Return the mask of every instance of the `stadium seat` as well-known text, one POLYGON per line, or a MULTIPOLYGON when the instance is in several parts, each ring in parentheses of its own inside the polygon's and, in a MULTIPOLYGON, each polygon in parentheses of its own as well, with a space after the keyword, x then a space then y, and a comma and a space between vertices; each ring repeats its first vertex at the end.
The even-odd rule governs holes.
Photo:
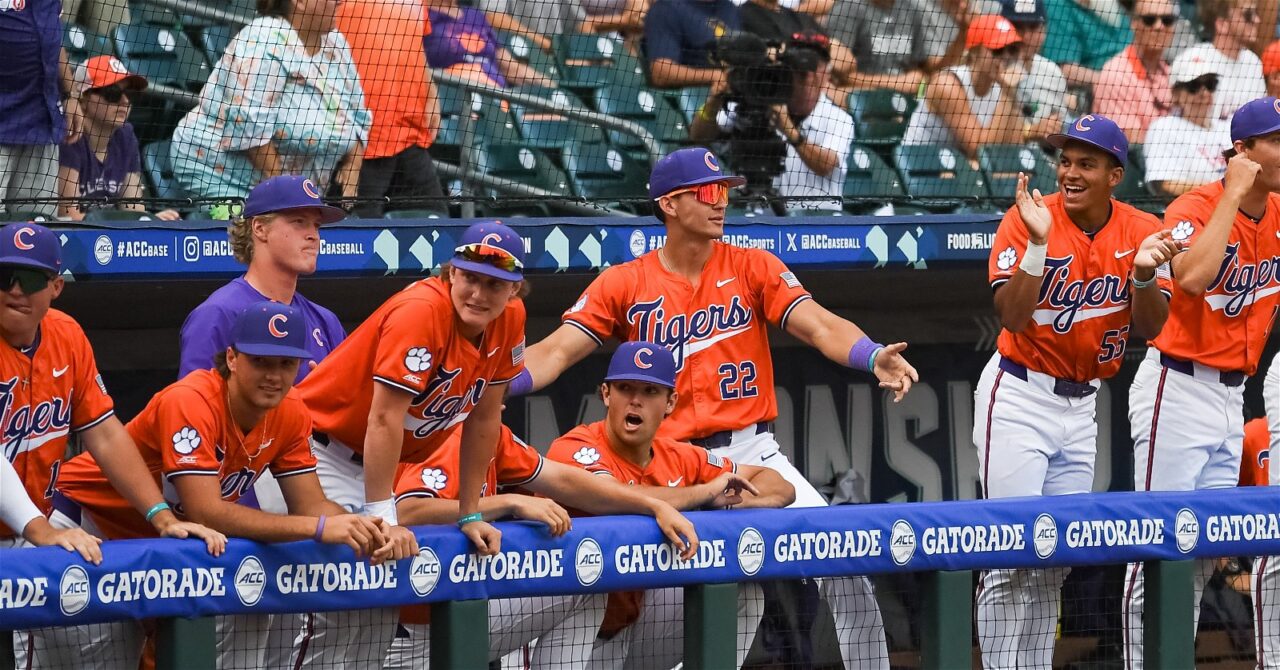
MULTIPOLYGON (((547 110, 527 108, 523 105, 512 103, 511 109, 523 143, 545 149, 559 149, 570 143, 604 143, 604 134, 600 127, 571 119, 547 110)), ((586 108, 578 97, 565 90, 532 87, 519 89, 521 92, 552 100, 558 109, 586 108)))
POLYGON ((475 168, 485 174, 514 181, 553 192, 568 194, 570 185, 568 177, 545 152, 535 147, 517 144, 496 144, 483 146, 477 153, 475 168))
POLYGON ((177 199, 189 197, 174 178, 170 161, 170 149, 171 143, 168 139, 145 145, 142 150, 142 160, 144 173, 155 197, 163 199, 177 199))
POLYGON ((587 145, 579 143, 566 146, 563 152, 563 160, 566 172, 576 194, 595 201, 615 202, 645 198, 647 191, 648 167, 636 161, 618 149, 607 145, 587 145))
MULTIPOLYGON (((660 93, 647 88, 621 85, 611 85, 594 90, 595 105, 598 112, 634 121, 643 126, 668 150, 688 140, 688 127, 681 115, 660 93)), ((645 147, 636 136, 610 129, 608 138, 613 145, 630 150, 641 150, 645 147)))
POLYGON ((553 80, 559 81, 560 76, 554 56, 544 51, 526 37, 502 31, 495 31, 501 43, 517 61, 529 66, 553 80))
POLYGON ((852 213, 869 213, 883 206, 885 202, 903 198, 907 194, 898 175, 881 157, 868 147, 855 142, 850 150, 843 194, 846 199, 846 208, 852 213))
POLYGON ((432 156, 440 160, 455 163, 459 161, 463 146, 476 147, 478 142, 506 143, 519 141, 519 133, 506 103, 452 86, 441 84, 436 87, 441 114, 440 124, 435 140, 430 149, 432 156), (468 117, 472 120, 475 137, 468 146, 463 135, 463 124, 468 117))
POLYGON ((895 163, 903 179, 907 195, 924 200, 918 204, 936 211, 949 211, 967 200, 982 199, 989 196, 982 174, 972 167, 962 152, 951 147, 939 145, 899 145, 894 150, 895 163))
POLYGON ((439 211, 419 209, 405 209, 401 210, 393 210, 384 212, 383 218, 389 220, 414 219, 436 219, 445 218, 439 211))
POLYGON ((23 210, 12 210, 6 209, 0 211, 0 222, 27 221, 47 221, 53 218, 44 214, 33 211, 23 210))
POLYGON ((980 167, 985 177, 993 197, 1012 201, 1015 195, 1018 176, 1020 172, 1028 174, 1029 179, 1028 192, 1038 188, 1044 196, 1056 191, 1056 171, 1052 160, 1041 151, 1024 145, 1007 144, 1005 145, 986 145, 979 148, 978 158, 980 167))
POLYGON ((1152 201, 1153 197, 1148 190, 1145 179, 1145 163, 1141 144, 1130 144, 1127 164, 1124 177, 1113 193, 1113 197, 1123 201, 1152 201))
POLYGON ((128 3, 130 19, 132 23, 139 25, 161 26, 171 28, 175 28, 179 23, 178 15, 169 9, 143 0, 129 0, 128 3))
POLYGON ((106 38, 90 31, 81 25, 73 23, 69 23, 64 26, 62 44, 71 63, 77 64, 95 56, 112 54, 112 50, 110 44, 106 38))
POLYGON ((201 47, 208 62, 211 67, 216 66, 228 47, 231 41, 238 32, 238 28, 226 25, 215 25, 204 28, 200 34, 201 47))
POLYGON ((916 104, 913 97, 899 92, 887 89, 853 91, 849 96, 847 105, 855 125, 855 136, 859 142, 868 145, 895 145, 899 143, 916 104))
POLYGON ((114 41, 116 54, 130 71, 145 76, 150 82, 182 88, 194 93, 200 91, 212 72, 201 53, 182 32, 168 28, 148 25, 122 25, 115 28, 114 41))
POLYGON ((694 116, 704 103, 709 93, 709 87, 689 87, 675 91, 669 92, 670 99, 675 106, 684 116, 686 123, 692 123, 694 116))
POLYGON ((563 34, 555 37, 556 56, 562 84, 570 87, 590 89, 609 84, 627 86, 635 89, 646 85, 643 68, 638 58, 630 52, 621 40, 597 34, 563 34))

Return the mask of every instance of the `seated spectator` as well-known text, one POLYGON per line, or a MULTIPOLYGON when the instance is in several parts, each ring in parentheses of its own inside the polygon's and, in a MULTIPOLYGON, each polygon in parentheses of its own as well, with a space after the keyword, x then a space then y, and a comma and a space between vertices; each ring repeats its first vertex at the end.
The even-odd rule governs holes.
POLYGON ((1198 186, 1222 178, 1226 169, 1226 161, 1222 152, 1231 146, 1229 123, 1213 117, 1215 90, 1221 90, 1221 79, 1215 64, 1195 54, 1184 54, 1172 65, 1171 78, 1174 113, 1151 123, 1144 149, 1146 161, 1146 179, 1151 189, 1159 195, 1177 196, 1198 186))
POLYGON ((732 0, 655 0, 645 18, 643 51, 649 65, 650 85, 660 88, 678 88, 692 86, 711 86, 725 78, 724 70, 713 64, 711 59, 716 39, 728 32, 742 29, 739 10, 732 0))
POLYGON ((1049 135, 1061 132, 1063 123, 1068 116, 1067 101, 1067 82, 1060 68, 1051 61, 1038 54, 1046 35, 1043 0, 1004 0, 1001 14, 1015 27, 1022 42, 1021 54, 1023 67, 1027 74, 1017 89, 1016 99, 1024 121, 1023 141, 1044 141, 1049 135))
POLYGON ((1266 95, 1274 97, 1280 96, 1280 40, 1272 42, 1263 52, 1261 60, 1265 79, 1266 95))
POLYGON ((555 87, 556 83, 530 67, 518 61, 499 41, 484 12, 470 7, 460 7, 455 0, 428 0, 428 13, 432 31, 423 40, 428 63, 432 68, 442 70, 499 88, 505 88, 509 85, 555 87))
POLYGON ((977 16, 1001 13, 1002 6, 999 0, 918 0, 921 4, 925 19, 927 50, 930 56, 939 59, 934 71, 957 64, 962 60, 965 52, 965 39, 969 23, 977 16))
POLYGON ((1220 76, 1219 86, 1215 95, 1214 117, 1227 121, 1242 104, 1265 95, 1265 85, 1260 58, 1249 49, 1257 35, 1259 19, 1257 0, 1201 0, 1198 6, 1203 27, 1210 40, 1186 50, 1178 58, 1197 56, 1211 64, 1220 76))
POLYGON ((1048 33, 1041 54, 1060 66, 1070 85, 1092 89, 1097 83, 1102 67, 1133 40, 1129 23, 1118 0, 1045 0, 1048 33))
MULTIPOLYGON (((850 147, 853 137, 853 121, 849 114, 831 101, 823 91, 830 63, 826 39, 819 34, 808 34, 806 39, 793 41, 787 51, 787 63, 796 74, 790 102, 773 108, 775 132, 788 143, 783 171, 774 181, 774 189, 782 198, 825 198, 788 203, 803 208, 840 209, 850 147)), ((730 133, 738 122, 736 103, 726 103, 726 86, 717 84, 711 91, 707 101, 696 117, 690 129, 690 138, 695 142, 706 143, 730 133)))
POLYGON ((779 0, 749 0, 740 6, 739 11, 743 30, 756 35, 773 44, 784 44, 790 41, 794 35, 805 34, 821 35, 827 37, 835 76, 842 82, 846 81, 853 75, 855 62, 854 56, 845 45, 838 40, 829 39, 829 35, 813 17, 780 4, 779 0))
POLYGON ((1153 121, 1168 114, 1172 105, 1169 90, 1169 66, 1163 58, 1174 37, 1173 29, 1178 20, 1178 5, 1172 0, 1137 0, 1130 21, 1134 36, 1133 43, 1108 61, 1101 72, 1094 90, 1093 111, 1112 119, 1136 145, 1144 143, 1148 129, 1153 121))
POLYGON ((543 0, 480 0, 473 4, 483 11, 491 27, 495 30, 522 35, 531 40, 544 51, 551 52, 553 48, 551 36, 574 32, 576 27, 588 16, 578 0, 557 0, 550 2, 543 0))
POLYGON ((335 3, 307 3, 288 0, 258 0, 259 16, 235 36, 201 93, 199 104, 184 117, 174 132, 171 154, 174 177, 191 194, 206 198, 243 198, 256 183, 287 172, 311 177, 322 189, 339 188, 343 197, 356 198, 365 144, 371 120, 346 39, 334 29, 335 3))
POLYGON ((585 14, 578 31, 585 33, 618 33, 630 42, 638 39, 643 32, 644 20, 649 4, 647 0, 586 0, 581 4, 585 14))
POLYGON ((1023 132, 1023 117, 1017 102, 1017 91, 1026 74, 1022 64, 1021 39, 1013 25, 1002 16, 989 15, 976 18, 968 25, 965 62, 942 71, 930 81, 925 98, 912 116, 901 142, 906 145, 935 144, 952 146, 975 160, 978 148, 985 144, 1005 144, 1021 142, 1023 132))
POLYGON ((941 64, 941 55, 930 53, 926 16, 929 11, 917 4, 917 0, 844 0, 836 5, 828 19, 828 28, 833 39, 848 47, 856 63, 843 62, 842 54, 834 53, 836 69, 852 70, 851 83, 854 89, 885 88, 916 96, 927 76, 941 64))
MULTIPOLYGON (((139 145, 131 125, 126 120, 131 109, 130 95, 146 88, 148 80, 138 75, 129 73, 124 65, 113 56, 102 55, 92 58, 76 67, 76 85, 79 91, 83 116, 83 131, 78 141, 62 144, 60 152, 59 195, 63 200, 58 209, 59 217, 82 221, 88 208, 95 205, 111 205, 106 201, 120 199, 139 199, 143 197, 139 145)), ((121 209, 142 212, 146 210, 141 202, 124 202, 114 205, 121 209)), ((177 220, 181 216, 171 208, 157 213, 156 218, 164 220, 177 220)))

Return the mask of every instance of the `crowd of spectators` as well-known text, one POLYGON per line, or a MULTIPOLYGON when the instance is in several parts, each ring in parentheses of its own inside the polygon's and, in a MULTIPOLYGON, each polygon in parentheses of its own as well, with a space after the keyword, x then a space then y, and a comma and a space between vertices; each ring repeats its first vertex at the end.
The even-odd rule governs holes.
MULTIPOLYGON (((587 33, 617 38, 645 62, 646 83, 655 90, 705 86, 710 95, 689 121, 691 142, 723 142, 735 132, 734 92, 718 42, 739 33, 755 34, 781 54, 795 39, 822 39, 821 62, 793 69, 794 92, 787 104, 771 104, 770 122, 785 153, 773 187, 780 196, 840 198, 855 124, 846 104, 852 92, 886 88, 915 100, 901 143, 946 145, 974 160, 984 144, 1024 144, 1050 151, 1043 139, 1085 113, 1112 117, 1146 156, 1145 178, 1153 196, 1167 197, 1222 175, 1223 122, 1244 101, 1280 91, 1280 46, 1276 38, 1277 0, 1200 0, 1193 10, 1176 0, 462 0, 347 0, 343 3, 258 0, 256 19, 237 29, 191 108, 167 137, 174 179, 181 190, 201 203, 243 198, 252 183, 288 172, 310 176, 327 196, 347 198, 357 216, 377 217, 394 205, 445 212, 441 182, 430 151, 442 121, 432 70, 449 72, 488 86, 555 88, 558 81, 510 50, 502 34, 518 35, 550 55, 560 34, 587 33)), ((128 0, 48 0, 0 5, 0 41, 16 47, 0 75, 0 197, 8 209, 77 220, 101 206, 138 211, 146 194, 136 131, 128 122, 147 83, 115 60, 96 62, 97 82, 61 48, 62 24, 73 21, 103 36, 132 21, 128 0)))

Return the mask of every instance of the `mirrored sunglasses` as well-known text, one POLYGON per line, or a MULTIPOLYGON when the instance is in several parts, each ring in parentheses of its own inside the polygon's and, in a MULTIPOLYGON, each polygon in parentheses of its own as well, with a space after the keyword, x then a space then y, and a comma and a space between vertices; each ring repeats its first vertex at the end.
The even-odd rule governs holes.
POLYGON ((478 243, 459 246, 455 250, 455 256, 467 261, 490 265, 498 269, 510 272, 519 272, 523 270, 523 263, 511 253, 500 247, 478 243))
POLYGON ((48 286, 52 278, 45 272, 34 269, 15 267, 0 267, 0 289, 7 292, 17 283, 23 294, 30 295, 42 291, 48 286))
POLYGON ((699 201, 705 204, 712 205, 723 203, 727 203, 729 189, 728 185, 722 182, 713 182, 688 188, 680 189, 667 193, 667 197, 673 196, 684 193, 694 193, 699 201))

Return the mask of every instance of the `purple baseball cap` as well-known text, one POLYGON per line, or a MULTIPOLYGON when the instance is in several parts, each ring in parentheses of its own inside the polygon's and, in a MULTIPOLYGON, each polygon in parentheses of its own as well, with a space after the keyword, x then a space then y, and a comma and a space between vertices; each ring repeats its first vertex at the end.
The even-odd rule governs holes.
POLYGON ((1067 141, 1074 140, 1092 145, 1115 157, 1122 166, 1126 166, 1129 143, 1122 129, 1107 117, 1095 114, 1088 114, 1082 116, 1067 126, 1065 133, 1057 133, 1047 136, 1047 142, 1053 147, 1061 149, 1067 141))
POLYGON ((306 349, 307 327, 301 311, 282 303, 263 301, 249 306, 238 316, 233 328, 231 344, 239 352, 251 355, 284 357, 306 359, 312 358, 312 354, 306 349))
POLYGON ((722 169, 716 155, 704 147, 690 147, 673 152, 659 159, 652 169, 648 189, 650 199, 655 200, 660 197, 680 188, 715 182, 724 182, 732 188, 746 184, 745 178, 726 174, 722 169))
POLYGON ((342 209, 327 205, 322 201, 319 189, 312 179, 298 175, 281 175, 264 180, 254 187, 245 200, 242 214, 245 218, 271 213, 304 208, 316 209, 320 212, 322 223, 333 223, 346 217, 347 213, 342 209))
POLYGON ((675 358, 669 350, 659 345, 644 341, 632 341, 621 344, 611 358, 604 382, 623 381, 636 381, 650 383, 674 389, 676 385, 675 378, 675 358))
POLYGON ((1273 97, 1265 97, 1250 101, 1241 106, 1234 114, 1231 121, 1231 138, 1233 142, 1269 134, 1280 129, 1280 99, 1273 97))
POLYGON ((454 267, 512 282, 523 280, 524 256, 524 241, 514 230, 496 220, 472 224, 461 236, 450 263, 454 267))
POLYGON ((62 268, 61 243, 57 235, 49 229, 36 223, 16 222, 0 227, 0 266, 17 266, 42 270, 55 275, 59 274, 62 268))

